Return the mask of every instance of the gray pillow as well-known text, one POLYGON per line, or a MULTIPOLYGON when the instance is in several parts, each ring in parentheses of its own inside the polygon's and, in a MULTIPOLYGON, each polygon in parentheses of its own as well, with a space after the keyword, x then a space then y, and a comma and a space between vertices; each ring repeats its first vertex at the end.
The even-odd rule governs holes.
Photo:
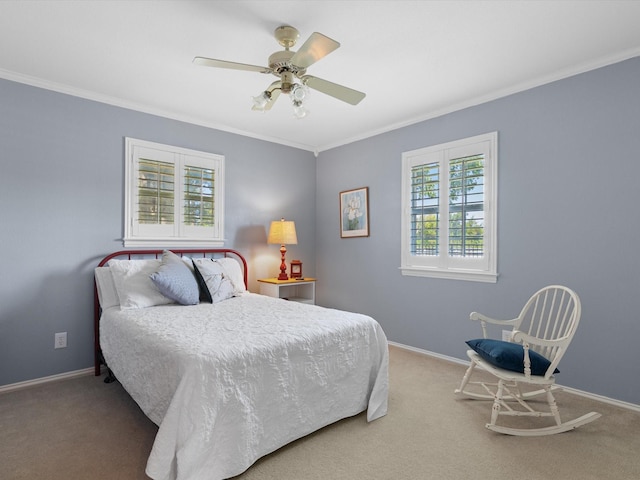
POLYGON ((168 298, 182 305, 193 305, 199 303, 199 290, 197 281, 193 273, 181 259, 179 256, 170 251, 166 250, 163 252, 161 265, 157 271, 150 275, 151 280, 161 293, 168 298))

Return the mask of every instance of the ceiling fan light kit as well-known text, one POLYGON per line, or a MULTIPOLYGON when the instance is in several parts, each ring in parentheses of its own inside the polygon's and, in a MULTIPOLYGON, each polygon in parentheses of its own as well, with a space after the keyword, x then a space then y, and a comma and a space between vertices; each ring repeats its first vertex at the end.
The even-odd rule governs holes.
POLYGON ((264 112, 267 104, 271 100, 271 95, 266 90, 257 96, 253 97, 252 96, 253 104, 252 110, 260 111, 264 112))
POLYGON ((299 101, 295 101, 295 100, 291 103, 293 103, 293 113, 295 118, 300 119, 306 117, 309 112, 309 110, 299 101))
POLYGON ((307 116, 309 112, 308 108, 302 102, 308 97, 309 93, 309 88, 303 84, 295 83, 292 88, 290 94, 293 106, 294 115, 297 119, 301 119, 307 116))
POLYGON ((304 118, 309 112, 303 102, 309 97, 309 89, 313 89, 352 105, 357 105, 366 95, 362 92, 306 74, 306 69, 338 48, 341 44, 324 35, 314 31, 296 53, 289 49, 294 46, 299 38, 299 31, 293 27, 284 25, 279 27, 275 30, 274 35, 279 44, 285 49, 274 53, 268 59, 269 66, 265 67, 202 57, 195 57, 193 61, 195 64, 217 68, 221 68, 241 70, 272 74, 279 78, 264 91, 252 98, 253 103, 252 110, 263 112, 269 111, 281 92, 290 95, 292 101, 294 116, 299 119, 304 118))

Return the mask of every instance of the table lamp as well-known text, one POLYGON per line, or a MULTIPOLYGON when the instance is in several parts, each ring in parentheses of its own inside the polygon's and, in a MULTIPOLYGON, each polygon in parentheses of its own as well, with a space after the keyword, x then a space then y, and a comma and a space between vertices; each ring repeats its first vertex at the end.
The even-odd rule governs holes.
POLYGON ((297 244, 297 238, 294 221, 287 221, 283 218, 278 221, 272 221, 270 227, 268 237, 268 243, 281 245, 280 249, 281 255, 280 273, 277 280, 288 280, 288 276, 286 272, 286 266, 285 257, 287 244, 297 244))

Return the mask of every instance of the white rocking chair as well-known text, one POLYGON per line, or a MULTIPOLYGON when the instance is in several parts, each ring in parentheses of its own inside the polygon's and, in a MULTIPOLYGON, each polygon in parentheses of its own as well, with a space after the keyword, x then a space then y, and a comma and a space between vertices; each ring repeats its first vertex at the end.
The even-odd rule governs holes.
POLYGON ((581 317, 580 299, 575 292, 563 286, 552 285, 541 289, 532 296, 517 317, 510 320, 497 320, 475 312, 470 314, 470 320, 480 320, 484 338, 466 342, 473 348, 467 351, 471 363, 455 393, 474 399, 492 400, 493 404, 490 422, 485 426, 490 430, 504 434, 526 436, 539 436, 559 433, 574 429, 599 418, 602 414, 591 412, 571 421, 562 422, 552 391, 560 388, 555 383, 554 372, 574 335, 581 317), (520 428, 497 425, 498 417, 503 416, 553 417, 557 425, 538 428, 520 428), (487 339, 487 323, 511 329, 510 342, 487 339), (470 380, 476 366, 492 374, 498 383, 470 380), (536 410, 528 400, 546 393, 548 410, 536 410), (533 386, 534 391, 524 391, 520 388, 533 386))

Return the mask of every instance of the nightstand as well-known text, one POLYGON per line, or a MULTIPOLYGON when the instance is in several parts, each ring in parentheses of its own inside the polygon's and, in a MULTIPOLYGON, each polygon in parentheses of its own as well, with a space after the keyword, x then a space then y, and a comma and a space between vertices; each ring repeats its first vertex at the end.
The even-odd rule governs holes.
POLYGON ((302 303, 315 304, 315 278, 291 278, 287 280, 279 280, 276 278, 257 279, 260 283, 260 294, 302 303))

